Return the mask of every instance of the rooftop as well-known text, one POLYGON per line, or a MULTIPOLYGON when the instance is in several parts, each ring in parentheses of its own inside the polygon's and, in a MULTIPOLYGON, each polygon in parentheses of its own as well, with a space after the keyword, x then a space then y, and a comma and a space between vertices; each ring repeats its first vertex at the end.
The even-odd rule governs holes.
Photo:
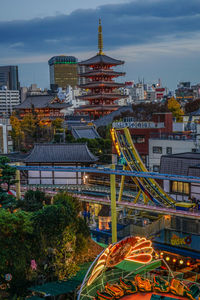
POLYGON ((188 176, 189 174, 189 169, 192 167, 194 167, 200 164, 200 153, 185 152, 187 153, 182 153, 170 155, 165 155, 161 157, 160 169, 160 173, 168 174, 179 175, 188 176))
POLYGON ((97 161, 99 159, 94 155, 92 154, 85 143, 79 143, 57 144, 52 144, 47 143, 43 144, 35 144, 33 149, 29 155, 24 161, 26 163, 73 163, 92 163, 97 161))
POLYGON ((103 54, 98 54, 93 57, 89 59, 78 63, 81 67, 83 65, 87 66, 94 65, 100 65, 98 64, 105 65, 119 65, 124 64, 124 61, 119 60, 115 59, 103 54))
POLYGON ((55 108, 62 109, 70 106, 66 103, 60 100, 54 96, 48 95, 33 95, 35 96, 30 96, 25 99, 25 101, 15 107, 15 109, 31 109, 32 107, 37 108, 55 108))
POLYGON ((100 138, 99 134, 98 133, 94 127, 95 126, 82 126, 74 127, 73 125, 72 130, 72 135, 73 135, 75 139, 84 138, 91 139, 100 138))

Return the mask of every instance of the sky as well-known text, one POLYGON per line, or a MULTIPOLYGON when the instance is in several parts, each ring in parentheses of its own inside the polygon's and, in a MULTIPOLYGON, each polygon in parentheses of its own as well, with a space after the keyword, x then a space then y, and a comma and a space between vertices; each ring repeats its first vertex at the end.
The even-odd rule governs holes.
POLYGON ((48 61, 52 56, 63 54, 76 56, 79 61, 94 56, 97 52, 97 41, 98 19, 102 19, 104 45, 104 53, 117 59, 125 60, 125 64, 121 68, 127 74, 121 81, 137 81, 144 78, 145 82, 155 82, 160 78, 163 85, 173 90, 179 81, 190 81, 195 84, 200 82, 200 0, 194 0, 83 0, 33 0, 0 0, 0 65, 18 65, 21 86, 28 86, 32 83, 37 83, 39 87, 49 88, 49 74, 48 61))

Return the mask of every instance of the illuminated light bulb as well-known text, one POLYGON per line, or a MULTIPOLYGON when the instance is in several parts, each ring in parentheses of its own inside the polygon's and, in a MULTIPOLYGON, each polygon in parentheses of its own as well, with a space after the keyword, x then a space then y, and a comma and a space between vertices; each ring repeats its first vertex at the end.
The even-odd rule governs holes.
POLYGON ((185 261, 181 260, 178 262, 182 265, 184 262, 185 261))
POLYGON ((177 260, 174 258, 173 261, 173 263, 176 263, 177 260))
POLYGON ((160 254, 162 257, 164 253, 162 252, 160 254))
POLYGON ((188 260, 186 264, 188 266, 190 266, 190 262, 188 260))
POLYGON ((166 257, 166 261, 169 261, 170 259, 170 257, 166 257))

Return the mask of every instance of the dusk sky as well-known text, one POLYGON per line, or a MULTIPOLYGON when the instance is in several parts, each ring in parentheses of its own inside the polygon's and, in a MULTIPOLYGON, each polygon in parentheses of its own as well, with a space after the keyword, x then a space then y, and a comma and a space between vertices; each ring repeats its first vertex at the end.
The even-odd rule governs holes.
POLYGON ((121 69, 127 73, 123 80, 136 80, 144 78, 146 82, 154 82, 161 78, 163 85, 175 90, 178 81, 190 81, 194 84, 200 82, 200 0, 135 0, 131 1, 121 0, 55 0, 1 0, 0 21, 0 65, 19 65, 20 79, 21 86, 26 86, 36 82, 42 88, 49 87, 49 80, 48 59, 55 55, 63 54, 76 56, 79 60, 86 59, 96 54, 97 50, 97 30, 99 16, 102 20, 104 41, 104 52, 112 57, 125 60, 125 64, 121 69))

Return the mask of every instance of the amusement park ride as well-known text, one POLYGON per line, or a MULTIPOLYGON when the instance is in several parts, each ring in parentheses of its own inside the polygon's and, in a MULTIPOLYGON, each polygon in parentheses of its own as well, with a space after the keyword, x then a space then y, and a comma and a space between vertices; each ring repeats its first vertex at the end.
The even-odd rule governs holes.
POLYGON ((91 299, 102 300, 110 299, 111 300, 117 299, 138 300, 142 299, 155 300, 186 299, 199 300, 200 292, 199 284, 185 280, 180 280, 180 274, 173 273, 165 260, 156 253, 152 246, 152 242, 144 238, 130 236, 116 243, 110 245, 98 255, 89 268, 78 292, 77 300, 91 299), (164 274, 161 267, 165 266, 164 274))
MULTIPOLYGON (((74 172, 91 173, 106 174, 110 174, 110 189, 111 195, 110 200, 103 198, 80 195, 79 200, 105 205, 111 205, 112 229, 112 242, 117 242, 117 220, 116 205, 130 209, 147 211, 148 212, 154 212, 165 215, 176 215, 182 217, 197 219, 200 219, 200 213, 177 209, 181 207, 178 206, 174 199, 169 196, 159 185, 154 179, 164 179, 188 182, 193 182, 200 183, 200 178, 191 176, 180 176, 165 174, 161 174, 148 172, 137 151, 132 141, 128 128, 123 129, 112 129, 111 132, 112 139, 121 162, 123 165, 123 169, 115 169, 115 165, 112 165, 111 168, 97 167, 63 167, 33 166, 16 166, 17 170, 17 179, 16 188, 17 198, 20 198, 21 191, 20 190, 20 170, 30 170, 51 171, 74 172), (130 199, 129 201, 123 199, 123 192, 125 176, 130 176, 138 188, 138 192, 134 199, 130 199), (118 197, 118 201, 116 201, 116 175, 121 175, 121 180, 120 189, 118 197), (144 204, 138 202, 143 195, 144 204)), ((194 204, 187 203, 183 203, 181 208, 186 209, 190 208, 194 204)))

